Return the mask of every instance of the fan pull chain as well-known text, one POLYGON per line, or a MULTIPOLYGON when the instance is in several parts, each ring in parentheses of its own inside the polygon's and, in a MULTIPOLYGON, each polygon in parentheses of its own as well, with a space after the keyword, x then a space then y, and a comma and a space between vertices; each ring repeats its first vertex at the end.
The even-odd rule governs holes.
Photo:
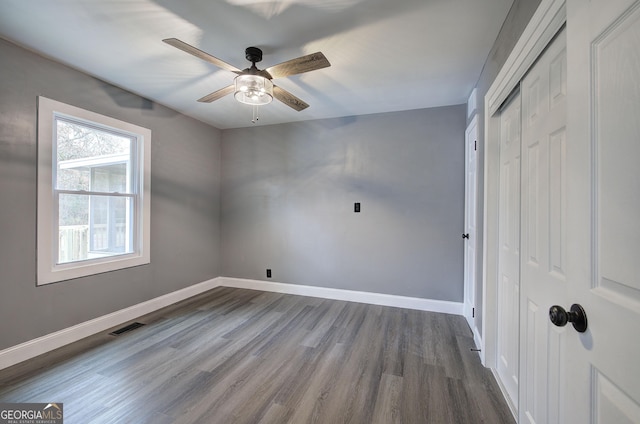
POLYGON ((258 112, 258 105, 253 105, 253 117, 251 122, 255 124, 259 119, 258 112))

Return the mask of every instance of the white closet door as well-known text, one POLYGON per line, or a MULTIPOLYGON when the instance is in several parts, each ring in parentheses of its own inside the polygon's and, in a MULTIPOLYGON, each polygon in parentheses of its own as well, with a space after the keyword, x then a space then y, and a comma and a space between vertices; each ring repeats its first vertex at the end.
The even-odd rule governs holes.
POLYGON ((567 329, 565 423, 640 423, 640 168, 638 164, 640 157, 640 2, 631 0, 567 0, 569 110, 567 140, 567 201, 568 207, 567 236, 570 243, 567 249, 567 282, 569 294, 565 307, 570 303, 580 303, 586 311, 589 329, 584 333, 577 333, 571 327, 567 329))
POLYGON ((522 167, 521 278, 522 286, 520 332, 520 350, 521 354, 519 423, 562 423, 559 400, 563 379, 562 372, 566 349, 566 327, 556 327, 548 320, 549 307, 555 303, 564 304, 566 297, 567 225, 566 142, 567 91, 566 82, 566 34, 564 29, 546 49, 521 83, 522 101, 522 167))
POLYGON ((501 114, 500 176, 499 235, 499 264, 498 297, 497 368, 498 377, 514 409, 518 408, 519 363, 518 326, 520 286, 520 231, 520 124, 521 116, 520 95, 516 95, 503 110, 501 114))

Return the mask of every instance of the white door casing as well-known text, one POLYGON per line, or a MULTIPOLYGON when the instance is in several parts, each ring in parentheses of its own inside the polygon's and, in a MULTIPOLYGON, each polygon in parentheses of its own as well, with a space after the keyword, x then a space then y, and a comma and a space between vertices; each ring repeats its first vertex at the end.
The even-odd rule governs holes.
POLYGON ((464 314, 470 327, 476 336, 478 331, 475 325, 475 298, 476 276, 477 226, 477 114, 471 121, 466 130, 465 136, 465 216, 464 231, 467 237, 464 241, 464 314))
POLYGON ((497 368, 497 376, 513 412, 518 410, 519 367, 518 324, 520 288, 520 183, 521 108, 520 94, 517 94, 503 110, 500 116, 501 122, 500 168, 499 245, 499 272, 497 296, 498 310, 496 351, 498 355, 497 368))
POLYGON ((563 306, 566 302, 566 194, 566 120, 567 96, 566 31, 562 30, 546 50, 521 82, 522 122, 521 240, 520 357, 519 423, 559 424, 563 422, 560 409, 563 395, 559 390, 563 384, 563 374, 567 327, 556 327, 548 320, 549 307, 556 303, 563 306))
POLYGON ((566 352, 566 399, 565 423, 640 423, 640 175, 637 164, 640 157, 640 1, 626 0, 567 0, 568 100, 567 165, 567 212, 570 218, 567 223, 567 303, 580 303, 586 311, 589 327, 582 335, 569 327, 566 352))

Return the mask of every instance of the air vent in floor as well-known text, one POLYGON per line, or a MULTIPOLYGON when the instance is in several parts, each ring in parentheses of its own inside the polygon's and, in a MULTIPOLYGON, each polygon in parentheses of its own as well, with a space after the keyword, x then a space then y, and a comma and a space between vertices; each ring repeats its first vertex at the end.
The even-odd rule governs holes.
POLYGON ((137 322, 135 322, 109 333, 111 335, 117 336, 134 330, 145 325, 145 324, 137 322))

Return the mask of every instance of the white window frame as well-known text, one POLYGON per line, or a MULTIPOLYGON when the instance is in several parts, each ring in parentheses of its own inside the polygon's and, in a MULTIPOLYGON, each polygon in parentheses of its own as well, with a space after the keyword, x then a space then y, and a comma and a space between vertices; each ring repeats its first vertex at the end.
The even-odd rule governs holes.
POLYGON ((150 201, 151 133, 149 129, 53 100, 38 96, 38 136, 37 219, 37 285, 42 285, 117 270, 150 263, 150 201), (132 159, 137 161, 138 175, 134 177, 135 209, 137 224, 134 228, 137 242, 132 253, 59 264, 57 256, 58 246, 57 203, 55 199, 55 179, 56 160, 54 156, 55 146, 55 122, 58 117, 66 118, 93 126, 126 134, 136 138, 136 150, 132 155, 132 159))

